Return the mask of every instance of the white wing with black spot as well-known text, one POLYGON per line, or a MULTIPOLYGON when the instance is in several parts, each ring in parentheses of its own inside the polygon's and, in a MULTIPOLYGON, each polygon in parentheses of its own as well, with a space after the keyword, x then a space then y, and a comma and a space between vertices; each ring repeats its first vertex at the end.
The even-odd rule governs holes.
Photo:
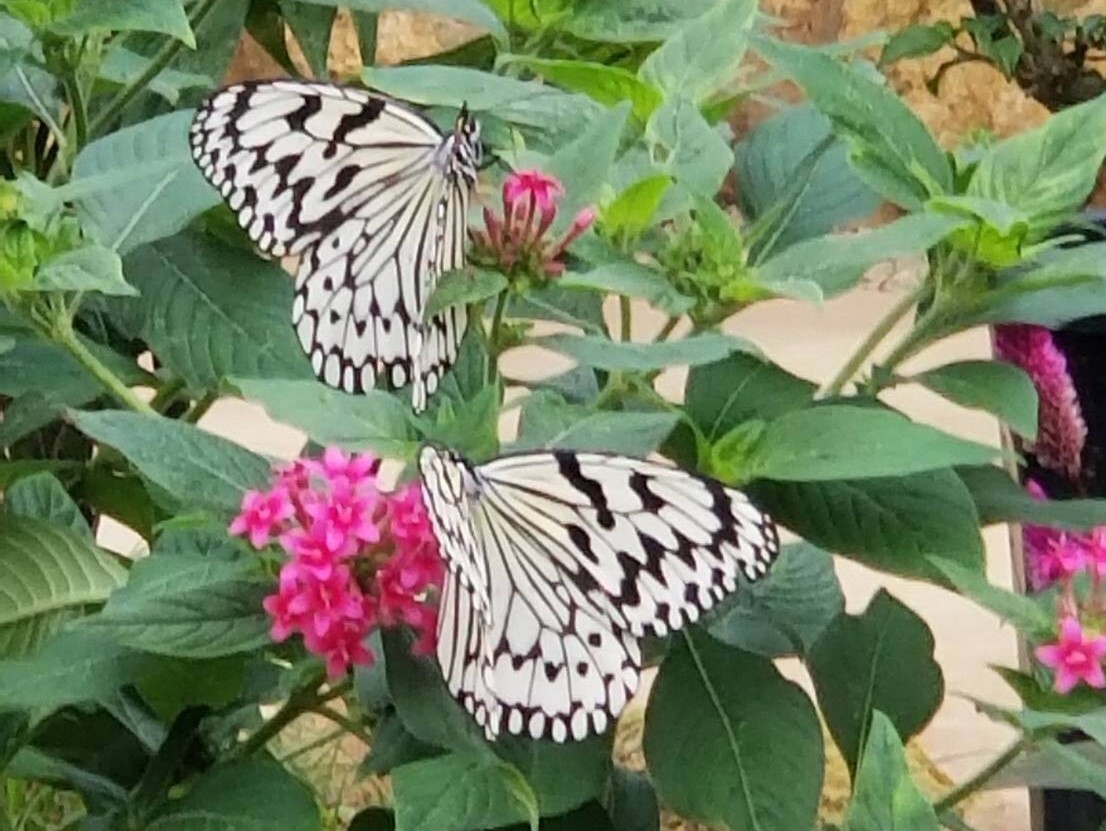
POLYGON ((455 357, 464 331, 464 313, 451 310, 425 321, 425 303, 443 270, 464 265, 464 229, 479 143, 477 125, 463 112, 452 134, 443 136, 431 122, 393 101, 360 89, 296 81, 238 83, 214 94, 198 109, 190 135, 195 161, 209 181, 219 189, 248 235, 261 249, 277 256, 300 255, 292 317, 296 332, 317 376, 328 384, 355 394, 381 384, 397 387, 412 384, 412 405, 420 411, 455 357))
POLYGON ((779 549, 775 525, 739 491, 666 465, 618 456, 560 451, 519 454, 474 467, 452 452, 428 447, 419 455, 425 498, 448 570, 439 619, 438 659, 449 688, 492 738, 502 732, 565 740, 603 731, 617 717, 638 686, 641 661, 640 636, 662 635, 696 619, 740 584, 765 576, 779 549))

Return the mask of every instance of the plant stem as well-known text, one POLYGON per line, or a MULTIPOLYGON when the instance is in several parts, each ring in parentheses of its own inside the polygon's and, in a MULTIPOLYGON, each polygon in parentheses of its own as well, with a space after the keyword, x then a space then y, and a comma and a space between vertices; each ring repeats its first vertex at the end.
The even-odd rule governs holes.
POLYGON ((984 768, 936 801, 933 806, 936 813, 940 814, 954 806, 985 785, 1032 745, 1033 741, 1029 736, 1022 736, 984 768))
MULTIPOLYGON (((176 38, 170 38, 165 44, 151 59, 141 74, 121 90, 91 123, 87 131, 91 137, 95 137, 113 122, 130 102, 173 60, 184 44, 176 38)), ((214 7, 219 0, 201 0, 189 21, 191 29, 195 31, 214 7)))
POLYGON ((667 340, 678 324, 681 318, 678 316, 674 316, 669 318, 657 335, 655 339, 658 342, 667 340))
POLYGON ((371 733, 362 725, 333 708, 320 704, 313 708, 313 712, 326 718, 342 728, 347 732, 359 738, 367 744, 371 743, 371 733))
POLYGON ((162 414, 173 401, 179 392, 185 388, 185 382, 182 378, 174 377, 166 381, 157 391, 149 403, 151 408, 162 414))
POLYGON ((632 338, 632 309, 630 297, 625 296, 619 296, 620 320, 620 340, 623 342, 630 342, 632 338))
POLYGON ((225 757, 225 761, 237 760, 251 755, 265 748, 272 739, 301 715, 309 711, 320 702, 318 687, 323 681, 321 674, 314 676, 305 686, 294 691, 275 714, 265 722, 244 742, 236 747, 225 757))
POLYGON ((65 80, 64 85, 70 102, 75 131, 75 144, 78 149, 83 147, 87 140, 88 133, 87 104, 78 71, 74 69, 65 80))
POLYGON ((48 338, 64 348, 121 403, 135 412, 156 416, 157 412, 139 397, 86 347, 72 327, 72 323, 67 314, 55 314, 49 322, 38 321, 39 327, 48 338))
POLYGON ((818 391, 817 398, 824 398, 839 395, 845 386, 856 374, 875 349, 886 337, 894 327, 915 305, 924 291, 924 283, 913 291, 902 296, 876 325, 835 376, 818 391))
POLYGON ((493 313, 490 331, 488 337, 488 359, 486 376, 488 383, 494 382, 498 369, 497 363, 500 351, 500 332, 508 303, 508 291, 501 292, 497 298, 493 313))
POLYGON ((213 404, 217 401, 219 396, 217 391, 213 390, 209 390, 200 399, 196 401, 183 418, 186 422, 195 424, 206 414, 213 404))

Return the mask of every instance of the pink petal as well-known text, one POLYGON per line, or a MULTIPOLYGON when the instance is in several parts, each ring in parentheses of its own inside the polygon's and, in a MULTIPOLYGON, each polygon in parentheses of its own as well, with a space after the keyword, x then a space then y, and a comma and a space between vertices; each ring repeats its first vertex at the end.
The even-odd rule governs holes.
POLYGON ((1106 676, 1101 665, 1097 663, 1090 665, 1085 671, 1083 675, 1083 681, 1088 685, 1094 688, 1099 689, 1106 687, 1106 676))

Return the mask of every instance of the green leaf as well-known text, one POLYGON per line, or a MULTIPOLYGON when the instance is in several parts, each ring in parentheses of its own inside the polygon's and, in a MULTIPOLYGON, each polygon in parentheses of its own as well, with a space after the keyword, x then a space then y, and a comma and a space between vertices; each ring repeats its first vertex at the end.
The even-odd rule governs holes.
POLYGON ((50 25, 51 30, 59 34, 74 37, 85 35, 93 31, 130 31, 155 32, 172 36, 192 48, 196 48, 196 42, 185 11, 183 0, 81 0, 71 13, 50 25))
POLYGON ((16 491, 16 505, 7 504, 8 516, 0 516, 0 548, 4 553, 0 565, 0 633, 0 655, 10 658, 34 653, 42 642, 84 606, 104 601, 112 590, 126 582, 126 572, 93 543, 88 533, 60 527, 43 519, 20 515, 30 507, 40 510, 45 506, 31 503, 41 496, 43 473, 18 483, 8 493, 16 491))
POLYGON ((500 56, 500 62, 524 66, 542 77, 544 81, 569 91, 584 94, 606 107, 612 107, 623 101, 630 101, 634 117, 643 122, 660 106, 664 98, 659 91, 627 70, 620 67, 580 60, 548 59, 522 55, 500 56))
MULTIPOLYGON (((149 66, 151 58, 120 47, 114 47, 108 52, 99 68, 98 75, 99 80, 108 81, 122 86, 136 82, 149 66)), ((182 92, 191 89, 209 89, 215 85, 211 76, 171 69, 165 69, 152 78, 146 86, 149 91, 164 98, 169 105, 174 106, 178 104, 182 92)))
POLYGON ((598 333, 606 332, 602 308, 602 298, 595 293, 563 289, 557 285, 553 285, 512 300, 510 308, 511 316, 517 318, 547 320, 577 327, 587 332, 598 333))
POLYGON ((769 423, 749 462, 749 476, 788 481, 812 481, 897 476, 961 464, 983 464, 998 456, 998 449, 957 438, 928 426, 914 423, 897 413, 881 409, 840 405, 828 405, 784 414, 769 423))
POLYGON ((953 190, 952 170, 944 153, 921 121, 891 90, 853 68, 844 66, 829 56, 802 46, 788 44, 754 35, 754 47, 769 62, 792 77, 803 89, 817 108, 831 119, 837 132, 849 144, 851 161, 858 174, 878 193, 909 210, 918 210, 928 197, 953 190))
MULTIPOLYGON (((82 404, 105 392, 100 384, 64 349, 35 335, 19 333, 15 338, 14 347, 0 353, 0 394, 14 397, 35 392, 40 393, 53 404, 65 403, 82 404)), ((150 379, 134 361, 90 340, 78 335, 83 345, 90 351, 128 386, 150 379)))
POLYGON ((600 391, 595 371, 586 367, 576 366, 561 374, 534 382, 509 380, 511 384, 524 384, 535 390, 548 390, 556 393, 567 401, 576 404, 590 404, 594 402, 600 391))
POLYGON ((165 809, 146 826, 151 831, 260 831, 279 827, 283 831, 318 831, 322 822, 314 797, 309 788, 297 779, 276 761, 269 759, 248 759, 219 766, 200 775, 182 798, 170 801, 165 809))
POLYGON ((611 824, 616 831, 659 831, 660 827, 659 807, 656 793, 650 778, 644 773, 616 766, 611 769, 609 783, 603 799, 611 824))
POLYGON ((232 378, 231 382, 245 398, 261 404, 273 419, 300 429, 319 445, 337 444, 351 450, 368 450, 393 458, 408 458, 414 449, 415 438, 409 425, 409 408, 407 403, 383 391, 371 390, 356 396, 328 387, 316 381, 297 381, 239 378, 232 378))
POLYGON ((561 744, 522 737, 506 736, 499 739, 490 747, 522 777, 535 798, 538 811, 543 817, 561 814, 599 796, 606 782, 610 763, 610 741, 602 736, 592 736, 580 741, 571 741, 561 744))
POLYGON ((1003 469, 994 466, 961 467, 956 472, 967 487, 978 510, 981 524, 986 525, 1001 522, 1021 522, 1077 531, 1088 531, 1099 525, 1106 525, 1106 499, 1040 500, 1034 499, 1003 469))
POLYGON ((432 416, 425 415, 413 419, 417 429, 425 440, 450 447, 476 461, 482 461, 496 455, 499 447, 498 424, 503 392, 501 384, 497 382, 483 387, 472 399, 460 401, 455 398, 448 399, 440 398, 438 407, 432 411, 432 416))
POLYGON ((395 629, 384 629, 382 635, 388 686, 398 714, 410 734, 425 744, 468 753, 481 753, 485 745, 482 731, 471 716, 465 712, 449 693, 440 669, 433 660, 417 657, 411 654, 412 639, 407 632, 395 629))
POLYGON ((449 18, 467 23, 490 32, 500 40, 507 40, 507 33, 502 23, 482 0, 303 0, 306 2, 329 6, 344 6, 352 11, 373 13, 392 10, 422 12, 449 18))
POLYGON ((96 245, 88 245, 52 257, 36 271, 34 283, 28 288, 37 291, 93 291, 108 295, 135 295, 139 292, 125 280, 119 256, 112 250, 96 245))
POLYGON ((812 401, 817 386, 757 356, 742 352, 736 352, 721 361, 692 368, 688 378, 685 397, 685 411, 709 442, 713 442, 743 422, 754 419, 773 419, 789 411, 806 408, 812 401))
MULTIPOLYGON (((79 152, 74 163, 72 180, 56 191, 61 198, 75 199, 83 226, 98 243, 124 254, 142 244, 176 234, 197 216, 220 201, 217 191, 207 184, 193 162, 186 138, 194 112, 189 110, 164 115, 120 130, 91 143, 79 152)), ((161 5, 163 0, 150 0, 161 5)))
POLYGON ((395 816, 393 812, 385 808, 375 807, 368 807, 359 811, 354 816, 347 827, 347 831, 395 831, 395 816))
POLYGON ((331 34, 337 9, 291 0, 279 0, 280 11, 285 23, 294 36, 314 77, 323 79, 327 78, 327 63, 331 34))
POLYGON ((1035 599, 994 586, 979 569, 967 569, 956 563, 934 558, 932 563, 960 593, 1003 619, 1017 626, 1019 630, 1031 634, 1050 634, 1054 627, 1053 617, 1048 609, 1035 599))
POLYGON ((836 744, 847 761, 850 771, 855 771, 860 750, 867 742, 873 711, 878 710, 888 717, 904 741, 917 734, 934 715, 943 698, 944 683, 940 667, 933 657, 934 639, 926 623, 906 606, 881 589, 860 616, 841 615, 820 638, 807 658, 821 710, 836 744))
POLYGON ((537 829, 539 815, 535 796, 516 769, 487 752, 450 753, 451 754, 402 766, 392 772, 397 831, 476 831, 528 820, 532 829, 537 829))
POLYGON ((714 0, 619 0, 618 4, 605 0, 583 0, 560 25, 567 31, 586 40, 611 42, 619 44, 639 42, 660 42, 675 34, 687 21, 706 13, 714 4, 714 0))
POLYGON ((473 69, 435 65, 380 68, 365 68, 362 79, 372 88, 416 104, 460 107, 464 102, 472 112, 487 113, 512 124, 557 131, 561 137, 576 136, 581 127, 604 112, 598 104, 583 95, 572 94, 534 82, 523 81, 473 69))
POLYGON ((4 507, 7 513, 18 516, 40 519, 75 532, 90 542, 94 541, 92 530, 76 504, 58 479, 48 472, 40 472, 21 478, 4 491, 4 507))
POLYGON ((967 226, 968 220, 946 214, 919 213, 907 215, 874 230, 853 234, 832 234, 798 242, 765 261, 757 269, 759 280, 769 285, 784 284, 799 279, 815 282, 829 298, 853 287, 872 265, 890 258, 906 256, 924 252, 957 230, 967 226))
POLYGON ((940 825, 933 807, 911 778, 907 764, 903 745, 891 720, 877 709, 872 714, 871 725, 860 763, 845 821, 845 831, 938 831, 940 825))
POLYGON ((582 365, 606 370, 649 371, 676 365, 699 365, 715 362, 735 352, 752 350, 752 345, 737 338, 720 333, 710 332, 691 336, 679 340, 650 343, 614 342, 600 336, 556 334, 536 339, 536 344, 568 356, 582 365))
POLYGON ((770 220, 770 240, 756 249, 757 260, 796 242, 826 234, 845 224, 868 216, 878 207, 880 200, 849 166, 846 147, 843 141, 833 137, 829 119, 808 103, 789 107, 754 127, 735 148, 735 168, 743 213, 753 221, 770 220))
POLYGON ((511 451, 558 448, 582 451, 598 451, 644 457, 659 449, 680 418, 677 412, 598 412, 587 406, 569 403, 553 392, 538 392, 526 399, 521 409, 518 438, 511 446, 511 451))
POLYGON ((73 631, 64 631, 48 641, 32 656, 11 660, 0 661, 0 708, 7 710, 24 710, 43 716, 63 707, 108 697, 122 686, 137 682, 153 666, 151 657, 134 652, 92 633, 73 631))
POLYGON ((146 479, 187 505, 227 513, 236 511, 246 490, 266 487, 270 474, 270 466, 266 460, 223 438, 207 433, 192 425, 164 418, 119 411, 74 412, 72 418, 78 429, 96 441, 112 446, 125 456, 146 479))
POLYGON ((756 16, 757 6, 755 0, 722 0, 700 16, 685 23, 648 56, 640 67, 639 75, 643 81, 658 89, 667 97, 680 96, 698 104, 736 77, 737 70, 744 57, 748 33, 756 16), (718 32, 726 32, 726 37, 719 37, 718 32))
POLYGON ((801 688, 783 678, 769 660, 727 647, 693 627, 676 637, 652 688, 646 715, 643 745, 648 767, 662 803, 682 817, 700 823, 750 831, 808 831, 816 817, 824 761, 821 731, 815 710, 801 688))
POLYGON ((215 658, 257 649, 269 642, 270 620, 262 607, 262 599, 274 589, 273 582, 260 574, 256 562, 249 559, 230 561, 208 556, 179 554, 172 556, 150 556, 136 563, 125 588, 113 594, 101 613, 83 619, 81 625, 102 633, 125 646, 171 657, 194 658, 215 658))
MULTIPOLYGON (((615 199, 603 208, 600 218, 600 224, 605 234, 617 238, 636 239, 649 228, 660 206, 661 201, 674 181, 666 174, 654 174, 637 180, 620 192, 615 199)), ((558 281, 563 284, 567 274, 558 281)))
POLYGON ((955 36, 955 31, 950 23, 942 20, 930 25, 914 24, 894 33, 884 46, 879 59, 880 68, 904 59, 924 57, 933 54, 952 42, 955 36))
POLYGON ((682 294, 667 281, 662 273, 628 259, 601 264, 589 271, 579 272, 570 271, 559 278, 556 285, 564 289, 584 289, 604 293, 609 292, 646 300, 658 309, 674 317, 685 312, 695 303, 693 299, 682 294))
POLYGON ((278 266, 198 234, 181 234, 133 250, 125 259, 125 269, 142 295, 122 306, 119 314, 140 322, 139 335, 149 344, 154 354, 196 391, 213 388, 229 376, 256 376, 312 380, 314 375, 290 323, 292 303, 292 283, 278 266))
POLYGON ((390 711, 374 725, 372 736, 372 746, 369 753, 361 763, 357 771, 363 775, 377 775, 386 774, 400 766, 440 755, 440 750, 420 741, 407 730, 402 721, 394 711, 390 711))
POLYGON ((985 361, 963 361, 942 366, 915 376, 910 379, 962 406, 984 410, 995 415, 1024 437, 1031 440, 1036 437, 1037 429, 1038 395, 1032 381, 1024 371, 1010 363, 985 361))
POLYGON ((732 604, 719 611, 709 624, 708 630, 713 637, 731 646, 770 658, 806 654, 825 629, 844 610, 844 598, 834 570, 832 555, 807 543, 785 545, 768 575, 738 592, 732 604))
POLYGON ((568 142, 559 147, 546 166, 547 171, 557 177, 564 187, 565 193, 558 208, 558 217, 553 226, 554 230, 567 229, 580 209, 598 199, 610 177, 610 172, 616 158, 629 113, 629 106, 617 104, 592 120, 568 142))
POLYGON ((1106 153, 1106 97, 1100 96, 1087 102, 1063 109, 1052 116, 1041 126, 1008 138, 986 150, 968 184, 967 195, 993 200, 1022 210, 1034 218, 1051 217, 1078 209, 1092 190, 1100 166, 1106 153))
POLYGON ((725 138, 707 122, 695 105, 684 97, 676 96, 668 98, 652 116, 646 125, 645 136, 653 157, 658 161, 658 171, 670 174, 677 183, 692 194, 711 197, 717 193, 729 169, 730 148, 725 138))
POLYGON ((941 469, 899 477, 811 482, 778 482, 762 480, 750 484, 749 492, 776 521, 815 544, 884 572, 943 583, 946 577, 930 563, 930 557, 953 562, 968 570, 981 571, 984 564, 984 550, 977 516, 970 494, 951 470, 941 469))
POLYGON ((447 272, 439 280, 429 298, 425 314, 428 318, 454 305, 465 305, 478 302, 496 296, 506 289, 508 284, 507 278, 501 272, 480 268, 471 268, 447 272))

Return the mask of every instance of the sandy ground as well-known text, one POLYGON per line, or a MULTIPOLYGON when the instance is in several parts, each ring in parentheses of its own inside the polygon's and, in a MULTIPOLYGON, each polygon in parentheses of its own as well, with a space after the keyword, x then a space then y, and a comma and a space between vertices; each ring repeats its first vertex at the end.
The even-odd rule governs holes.
MULTIPOLYGON (((1016 703, 1013 695, 988 665, 1017 665, 1015 634, 989 613, 947 591, 923 584, 889 577, 839 558, 837 565, 850 611, 860 611, 879 587, 884 587, 922 616, 935 632, 937 657, 944 670, 948 695, 942 708, 921 736, 923 746, 937 766, 958 781, 983 766, 1012 739, 1012 732, 981 715, 958 693, 1004 704, 1016 703)), ((897 297, 894 280, 881 287, 874 283, 818 308, 784 300, 763 303, 733 318, 726 328, 755 342, 763 351, 788 370, 815 381, 826 380, 840 365, 897 297)), ((290 459, 298 453, 304 437, 296 431, 271 421, 260 408, 237 400, 220 401, 202 421, 205 427, 266 455, 290 459)), ((907 387, 888 394, 887 399, 913 417, 970 439, 998 445, 1000 432, 995 420, 979 412, 962 409, 922 389, 907 387)), ((973 800, 966 818, 979 831, 1029 831, 1028 800, 1022 791, 995 791, 973 800)), ((917 369, 990 354, 987 332, 978 330, 951 339, 920 356, 910 368, 917 369)), ((1011 563, 1006 527, 987 530, 988 570, 994 582, 1011 585, 1011 563)), ((541 375, 557 373, 567 366, 560 358, 519 350, 507 356, 509 374, 518 377, 540 365, 541 375)), ((634 319, 638 337, 658 329, 662 319, 641 308, 634 319)), ((105 543, 117 550, 128 550, 135 543, 118 527, 105 529, 105 543)), ((678 396, 684 373, 673 370, 659 380, 663 393, 678 396)), ((784 671, 809 686, 802 667, 792 661, 784 671)), ((502 428, 509 431, 511 419, 506 418, 502 428)))

